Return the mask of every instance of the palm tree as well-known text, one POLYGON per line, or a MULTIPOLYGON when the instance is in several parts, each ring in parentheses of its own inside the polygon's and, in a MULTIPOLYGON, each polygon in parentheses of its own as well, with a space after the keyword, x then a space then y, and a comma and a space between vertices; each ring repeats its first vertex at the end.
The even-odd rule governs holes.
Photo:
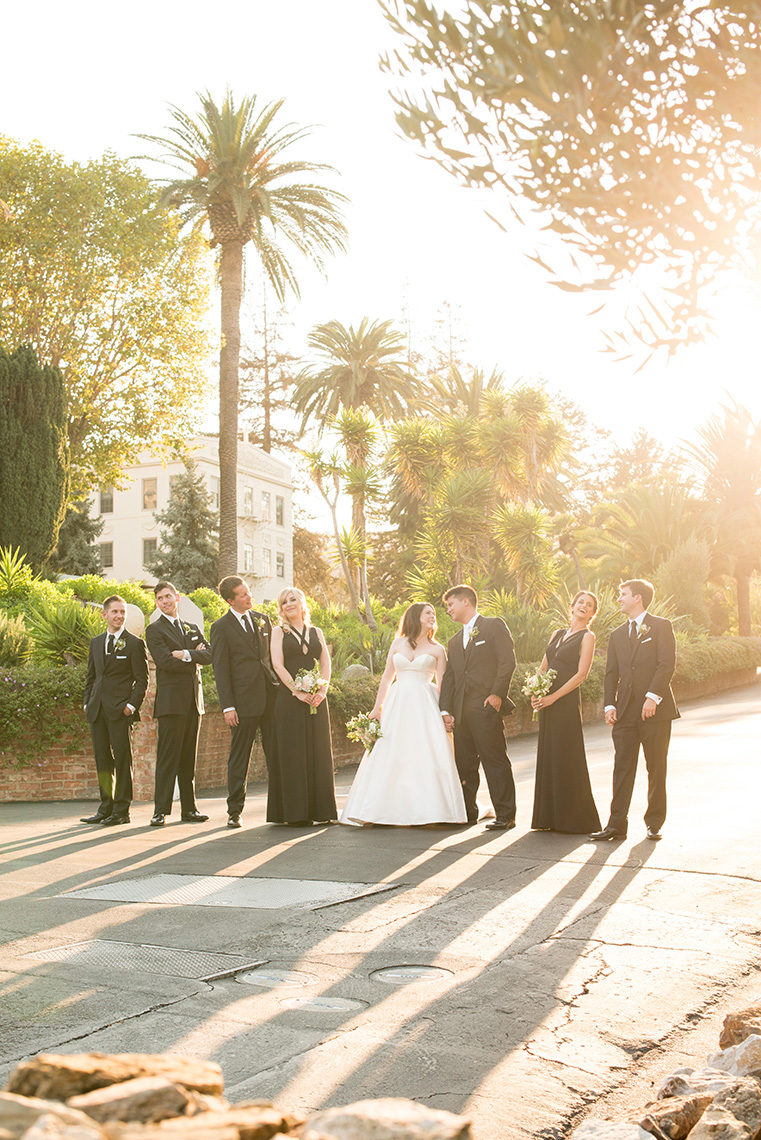
POLYGON ((321 429, 344 408, 354 410, 369 409, 380 421, 402 417, 417 391, 417 382, 406 366, 407 350, 403 333, 393 328, 391 321, 371 322, 365 317, 357 329, 332 321, 315 327, 308 337, 308 343, 321 359, 314 367, 304 369, 297 378, 293 399, 294 408, 303 415, 302 428, 311 417, 316 417, 321 429))
POLYGON ((256 96, 244 98, 238 105, 229 89, 220 108, 207 93, 200 96, 202 110, 195 119, 174 106, 168 137, 139 135, 145 140, 164 148, 162 159, 185 175, 165 183, 164 201, 181 208, 186 220, 197 226, 209 224, 212 248, 220 249, 221 335, 219 394, 220 421, 219 432, 220 495, 219 567, 221 576, 237 572, 237 486, 238 384, 244 247, 252 241, 267 277, 281 301, 289 289, 299 296, 298 282, 285 249, 294 249, 323 269, 325 256, 345 248, 346 232, 339 210, 346 197, 336 191, 307 181, 315 172, 333 169, 322 164, 284 158, 283 154, 309 134, 306 129, 272 126, 284 101, 271 102, 257 112, 256 96))
POLYGON ((685 450, 703 485, 704 499, 714 512, 717 535, 714 559, 722 560, 736 583, 739 636, 751 636, 750 580, 753 571, 761 568, 761 423, 754 423, 747 408, 734 402, 732 406, 722 406, 721 413, 714 415, 697 431, 702 443, 685 445, 685 450))

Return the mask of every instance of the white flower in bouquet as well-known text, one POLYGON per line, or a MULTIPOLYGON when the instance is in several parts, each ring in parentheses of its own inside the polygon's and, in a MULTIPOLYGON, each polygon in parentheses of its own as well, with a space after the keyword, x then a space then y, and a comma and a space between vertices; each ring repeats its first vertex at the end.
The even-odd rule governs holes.
MULTIPOLYGON (((322 688, 328 686, 329 682, 320 675, 319 669, 316 667, 311 670, 301 669, 294 678, 293 691, 303 692, 312 695, 318 692, 322 688)), ((316 715, 318 709, 314 706, 310 706, 310 715, 316 715)))
POLYGON ((368 754, 382 735, 380 723, 376 720, 371 718, 365 713, 361 713, 350 719, 346 724, 347 735, 349 739, 362 743, 368 754))
MULTIPOLYGON (((526 674, 521 692, 531 698, 542 698, 549 693, 553 682, 557 675, 557 670, 550 669, 545 672, 538 670, 531 674, 526 674)), ((532 720, 537 718, 537 713, 535 709, 532 720)))

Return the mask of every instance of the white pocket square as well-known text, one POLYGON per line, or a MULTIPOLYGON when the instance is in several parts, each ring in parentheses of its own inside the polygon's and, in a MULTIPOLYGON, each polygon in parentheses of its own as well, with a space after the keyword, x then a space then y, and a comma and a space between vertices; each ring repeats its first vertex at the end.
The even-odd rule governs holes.
POLYGON ((485 639, 480 641, 477 641, 473 644, 476 646, 483 645, 487 644, 486 643, 485 639))
POLYGON ((642 645, 652 642, 652 638, 645 638, 639 643, 642 645))

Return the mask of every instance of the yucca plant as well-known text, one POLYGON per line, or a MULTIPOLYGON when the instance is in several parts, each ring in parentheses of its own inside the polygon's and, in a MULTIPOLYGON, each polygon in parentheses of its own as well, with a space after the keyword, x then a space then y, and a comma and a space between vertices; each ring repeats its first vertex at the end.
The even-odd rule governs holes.
POLYGON ((30 611, 27 621, 34 643, 33 655, 37 659, 60 665, 87 662, 90 640, 105 629, 103 616, 94 608, 82 604, 73 598, 64 597, 55 605, 43 600, 30 611))

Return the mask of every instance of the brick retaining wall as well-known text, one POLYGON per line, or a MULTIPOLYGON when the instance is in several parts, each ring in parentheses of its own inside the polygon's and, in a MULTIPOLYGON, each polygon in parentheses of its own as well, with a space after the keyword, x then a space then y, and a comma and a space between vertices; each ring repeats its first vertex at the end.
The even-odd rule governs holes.
MULTIPOLYGON (((66 737, 30 766, 18 770, 6 765, 0 766, 0 802, 99 800, 99 795, 94 762, 90 745, 71 747, 72 737, 67 745, 66 737)), ((214 708, 202 718, 196 781, 198 792, 202 793, 227 787, 226 773, 230 736, 221 711, 214 708)), ((157 723, 151 716, 155 691, 155 671, 151 663, 148 692, 141 713, 142 719, 133 732, 134 801, 150 802, 153 798, 157 723)), ((696 684, 675 686, 677 701, 691 700, 746 686, 757 681, 756 669, 746 669, 718 676, 696 684)), ((334 723, 332 733, 335 768, 358 762, 362 753, 361 746, 347 739, 342 727, 334 723)), ((504 721, 508 738, 536 732, 538 727, 527 707, 504 721)), ((250 770, 250 779, 255 782, 266 781, 267 773, 263 753, 257 740, 254 749, 250 770)), ((602 718, 602 701, 583 704, 584 723, 593 723, 602 718)), ((72 721, 84 714, 71 712, 72 721)))

